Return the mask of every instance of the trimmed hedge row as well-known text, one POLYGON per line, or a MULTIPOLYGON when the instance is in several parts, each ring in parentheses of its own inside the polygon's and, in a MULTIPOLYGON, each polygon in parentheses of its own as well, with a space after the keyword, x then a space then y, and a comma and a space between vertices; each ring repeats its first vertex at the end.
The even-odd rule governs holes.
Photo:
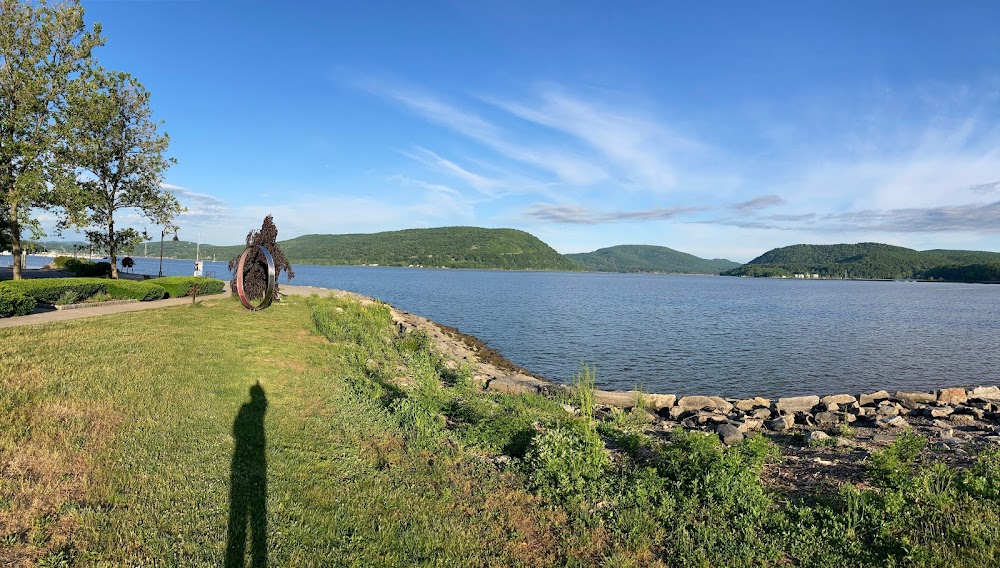
POLYGON ((147 282, 93 278, 52 278, 48 279, 31 279, 0 282, 0 290, 8 290, 20 293, 42 303, 55 304, 66 291, 76 294, 78 298, 88 298, 99 293, 105 293, 113 299, 136 299, 142 301, 159 300, 167 294, 166 290, 158 285, 147 282))
POLYGON ((14 316, 20 316, 30 314, 37 304, 35 299, 20 292, 0 287, 0 318, 14 316))
POLYGON ((169 276, 167 277, 155 278, 149 281, 162 287, 166 290, 170 297, 182 297, 192 295, 194 287, 199 286, 198 295, 218 294, 224 290, 225 282, 214 278, 187 276, 169 276))
POLYGON ((142 301, 147 301, 158 300, 166 297, 167 293, 164 288, 153 283, 127 280, 108 280, 105 289, 108 294, 114 299, 136 299, 142 301))

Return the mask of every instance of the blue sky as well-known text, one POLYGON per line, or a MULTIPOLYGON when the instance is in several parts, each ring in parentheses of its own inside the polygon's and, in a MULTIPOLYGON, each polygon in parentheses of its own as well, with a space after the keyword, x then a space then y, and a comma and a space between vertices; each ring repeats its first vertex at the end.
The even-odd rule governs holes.
POLYGON ((132 72, 152 93, 152 107, 171 137, 170 154, 178 160, 164 181, 190 210, 179 219, 181 239, 235 245, 270 212, 285 239, 308 233, 343 233, 457 225, 518 228, 531 232, 564 254, 628 243, 664 245, 697 255, 747 261, 774 247, 799 243, 884 242, 917 248, 959 248, 1000 251, 1000 4, 994 2, 557 2, 512 0, 468 2, 333 2, 83 1, 88 22, 101 21, 108 43, 96 53, 103 66, 132 72))

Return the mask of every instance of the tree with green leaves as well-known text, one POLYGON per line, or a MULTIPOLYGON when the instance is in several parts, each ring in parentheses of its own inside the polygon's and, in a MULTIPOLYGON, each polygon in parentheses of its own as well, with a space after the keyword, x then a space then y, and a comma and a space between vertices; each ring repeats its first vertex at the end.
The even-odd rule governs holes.
POLYGON ((85 72, 70 90, 66 126, 69 141, 66 160, 77 168, 78 180, 75 191, 65 194, 63 226, 94 227, 86 232, 88 240, 97 248, 107 250, 112 268, 112 278, 118 278, 117 255, 119 250, 128 250, 149 236, 132 228, 115 228, 115 212, 122 210, 136 210, 157 224, 169 224, 182 209, 175 196, 161 186, 164 173, 175 160, 165 155, 169 144, 169 136, 157 130, 162 123, 154 122, 149 104, 150 94, 136 79, 127 73, 94 68, 85 72))
POLYGON ((104 42, 99 23, 87 32, 83 19, 83 10, 78 1, 51 6, 44 2, 22 2, 18 0, 0 0, 0 201, 8 226, 8 233, 14 258, 14 280, 21 278, 20 254, 23 229, 27 228, 37 235, 41 234, 38 222, 30 218, 31 207, 48 207, 59 199, 58 193, 72 181, 72 172, 56 151, 61 139, 59 124, 67 106, 67 96, 70 85, 81 73, 92 65, 91 51, 104 42))

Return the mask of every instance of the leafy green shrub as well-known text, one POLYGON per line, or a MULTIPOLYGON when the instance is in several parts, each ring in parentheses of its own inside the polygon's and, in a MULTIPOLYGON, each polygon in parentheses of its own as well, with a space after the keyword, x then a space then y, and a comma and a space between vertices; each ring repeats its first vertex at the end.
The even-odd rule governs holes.
POLYGON ((1000 504, 1000 450, 993 449, 985 451, 978 455, 975 463, 964 471, 960 479, 960 484, 966 492, 974 497, 991 500, 996 503, 1000 504))
MULTIPOLYGON (((652 461, 665 489, 676 502, 676 512, 666 511, 657 518, 666 531, 663 555, 669 558, 684 558, 684 566, 752 566, 777 565, 776 541, 768 536, 781 518, 761 479, 764 464, 777 458, 779 454, 775 445, 761 436, 753 436, 734 447, 723 447, 715 435, 674 429, 668 443, 650 447, 656 453, 652 461)), ((665 499, 652 494, 650 498, 665 499)))
POLYGON ((193 295, 195 286, 198 287, 197 295, 202 295, 217 294, 223 291, 225 283, 217 279, 204 277, 184 276, 170 276, 152 279, 151 282, 165 289, 167 293, 170 297, 183 297, 193 295))
POLYGON ((429 351, 430 347, 430 338, 424 331, 412 331, 402 335, 394 341, 396 349, 403 357, 408 359, 412 357, 416 354, 423 351, 429 351))
POLYGON ((51 263, 52 266, 58 269, 65 269, 68 262, 75 260, 74 257, 66 256, 56 256, 51 263))
POLYGON ((18 291, 0 287, 0 317, 5 317, 18 316, 30 314, 37 304, 33 298, 18 291))
POLYGON ((585 422, 575 421, 562 421, 554 424, 535 436, 528 449, 524 463, 527 475, 540 493, 560 501, 573 501, 597 491, 602 477, 611 462, 596 431, 585 422))
POLYGON ((716 510, 715 514, 721 514, 730 519, 747 516, 757 519, 763 516, 770 505, 770 500, 766 495, 760 476, 764 464, 777 458, 780 454, 775 445, 762 436, 753 436, 736 446, 728 448, 723 447, 716 436, 698 432, 688 432, 678 428, 671 433, 671 441, 659 450, 656 461, 657 468, 661 475, 674 483, 679 493, 712 505, 716 510))
POLYGON ((82 258, 62 257, 57 257, 56 261, 60 261, 61 267, 58 263, 56 266, 78 277, 99 277, 111 275, 111 267, 110 263, 104 262, 93 262, 87 259, 82 258))
POLYGON ((881 487, 890 488, 898 488, 911 478, 911 470, 913 462, 926 445, 926 438, 913 432, 905 432, 888 447, 883 450, 876 451, 871 454, 867 472, 872 481, 881 487))
POLYGON ((100 293, 110 295, 112 299, 135 299, 143 301, 153 300, 162 298, 166 293, 164 289, 152 283, 94 278, 51 278, 47 279, 30 279, 15 281, 8 281, 0 283, 0 289, 12 290, 33 298, 39 303, 56 304, 67 291, 75 294, 77 299, 88 298, 100 293))
POLYGON ((557 416, 564 415, 565 411, 556 403, 539 395, 511 395, 505 394, 489 396, 470 388, 461 395, 452 399, 443 410, 453 424, 453 432, 465 444, 474 446, 492 453, 501 453, 518 459, 525 455, 536 432, 532 425, 545 415, 557 416))
POLYGON ((55 302, 55 306, 56 305, 62 306, 76 303, 78 299, 78 295, 75 291, 71 290, 65 290, 55 302))

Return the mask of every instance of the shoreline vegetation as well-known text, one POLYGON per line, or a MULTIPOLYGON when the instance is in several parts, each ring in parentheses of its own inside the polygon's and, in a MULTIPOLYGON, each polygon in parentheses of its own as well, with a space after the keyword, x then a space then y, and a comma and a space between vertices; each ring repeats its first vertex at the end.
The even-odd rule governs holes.
POLYGON ((263 312, 249 313, 230 298, 118 316, 0 330, 0 356, 5 362, 0 391, 0 563, 49 565, 169 563, 212 566, 233 555, 275 565, 306 564, 493 566, 597 565, 602 566, 991 566, 1000 550, 1000 450, 980 424, 995 429, 1000 392, 996 387, 839 397, 741 401, 598 391, 593 370, 584 366, 571 386, 557 386, 518 369, 469 336, 356 294, 288 285, 283 301, 263 312), (225 527, 249 514, 256 547, 238 551, 225 527), (775 409, 785 428, 751 428, 751 420, 766 422, 775 409), (246 514, 237 503, 259 503, 246 514))

